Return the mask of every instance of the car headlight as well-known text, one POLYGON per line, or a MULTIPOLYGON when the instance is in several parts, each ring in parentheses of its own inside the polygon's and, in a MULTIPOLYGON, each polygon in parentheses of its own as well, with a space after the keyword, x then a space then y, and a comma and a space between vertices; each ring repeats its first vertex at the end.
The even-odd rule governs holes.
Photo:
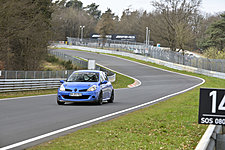
POLYGON ((98 86, 94 85, 90 87, 90 89, 89 87, 87 91, 94 91, 98 88, 96 87, 98 86))
POLYGON ((59 90, 61 91, 65 91, 65 88, 63 84, 61 85, 59 90))

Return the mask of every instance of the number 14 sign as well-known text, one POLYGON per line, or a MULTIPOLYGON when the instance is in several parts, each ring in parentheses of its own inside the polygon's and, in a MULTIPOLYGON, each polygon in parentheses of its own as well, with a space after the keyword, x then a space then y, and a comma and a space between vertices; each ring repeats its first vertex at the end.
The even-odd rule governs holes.
POLYGON ((200 91, 199 110, 199 114, 198 123, 201 124, 212 124, 221 125, 225 125, 225 89, 217 89, 201 88, 200 91))

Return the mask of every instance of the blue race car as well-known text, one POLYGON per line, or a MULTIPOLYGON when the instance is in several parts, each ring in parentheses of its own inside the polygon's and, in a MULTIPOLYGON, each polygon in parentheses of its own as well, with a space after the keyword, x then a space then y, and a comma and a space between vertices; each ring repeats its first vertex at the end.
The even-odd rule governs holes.
POLYGON ((113 103, 114 99, 114 90, 112 85, 107 76, 104 72, 96 70, 81 70, 79 71, 74 71, 69 77, 66 81, 61 80, 60 82, 62 83, 58 90, 57 99, 57 103, 58 105, 62 105, 66 102, 92 102, 96 103, 100 105, 104 102, 106 102, 113 103))

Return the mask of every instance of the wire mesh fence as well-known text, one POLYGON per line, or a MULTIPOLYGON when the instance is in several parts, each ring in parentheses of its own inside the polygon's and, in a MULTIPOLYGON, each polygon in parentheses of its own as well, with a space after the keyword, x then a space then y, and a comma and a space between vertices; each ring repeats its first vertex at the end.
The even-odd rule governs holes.
POLYGON ((49 50, 49 52, 50 54, 55 56, 61 59, 66 61, 70 61, 79 68, 86 69, 88 68, 88 62, 78 58, 74 57, 71 56, 57 51, 51 50, 49 50))
POLYGON ((67 78, 74 70, 55 71, 13 71, 1 70, 0 73, 0 79, 39 79, 56 78, 67 78))
MULTIPOLYGON (((56 78, 66 78, 76 70, 72 70, 54 71, 16 71, 0 70, 0 79, 39 79, 56 78)), ((55 51, 49 51, 49 53, 56 56, 57 57, 66 61, 70 61, 69 60, 79 68, 84 69, 86 69, 88 64, 86 61, 82 60, 79 59, 62 53, 55 51)))
POLYGON ((225 72, 225 59, 211 59, 200 57, 196 57, 192 55, 170 50, 157 47, 151 45, 147 45, 143 43, 133 42, 129 41, 109 40, 105 40, 104 43, 102 39, 82 39, 68 37, 67 40, 69 45, 85 46, 89 47, 100 48, 106 48, 110 50, 122 51, 139 54, 139 55, 143 55, 173 63, 185 65, 194 67, 207 70, 219 72, 225 72))

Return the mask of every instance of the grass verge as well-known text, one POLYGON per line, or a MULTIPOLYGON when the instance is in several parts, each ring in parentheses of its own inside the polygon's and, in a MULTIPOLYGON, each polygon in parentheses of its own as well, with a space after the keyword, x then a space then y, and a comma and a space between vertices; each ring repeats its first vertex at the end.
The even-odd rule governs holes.
MULTIPOLYGON (((106 122, 101 123, 78 131, 56 139, 31 148, 31 150, 50 149, 58 150, 59 149, 88 149, 86 150, 101 149, 107 150, 116 149, 121 149, 125 150, 132 149, 151 149, 155 150, 162 149, 170 150, 181 149, 194 149, 207 127, 206 125, 199 125, 197 122, 198 119, 199 87, 195 88, 195 89, 171 98, 166 101, 161 102, 149 107, 133 112, 106 122)), ((217 88, 225 88, 225 80, 184 71, 178 71, 173 69, 148 62, 142 61, 127 57, 115 56, 120 57, 168 70, 181 73, 196 76, 204 79, 207 81, 200 87, 217 88)))
POLYGON ((40 90, 26 91, 10 92, 0 93, 0 99, 7 98, 22 97, 29 96, 44 95, 51 94, 55 94, 57 93, 57 89, 51 89, 47 90, 40 90))

